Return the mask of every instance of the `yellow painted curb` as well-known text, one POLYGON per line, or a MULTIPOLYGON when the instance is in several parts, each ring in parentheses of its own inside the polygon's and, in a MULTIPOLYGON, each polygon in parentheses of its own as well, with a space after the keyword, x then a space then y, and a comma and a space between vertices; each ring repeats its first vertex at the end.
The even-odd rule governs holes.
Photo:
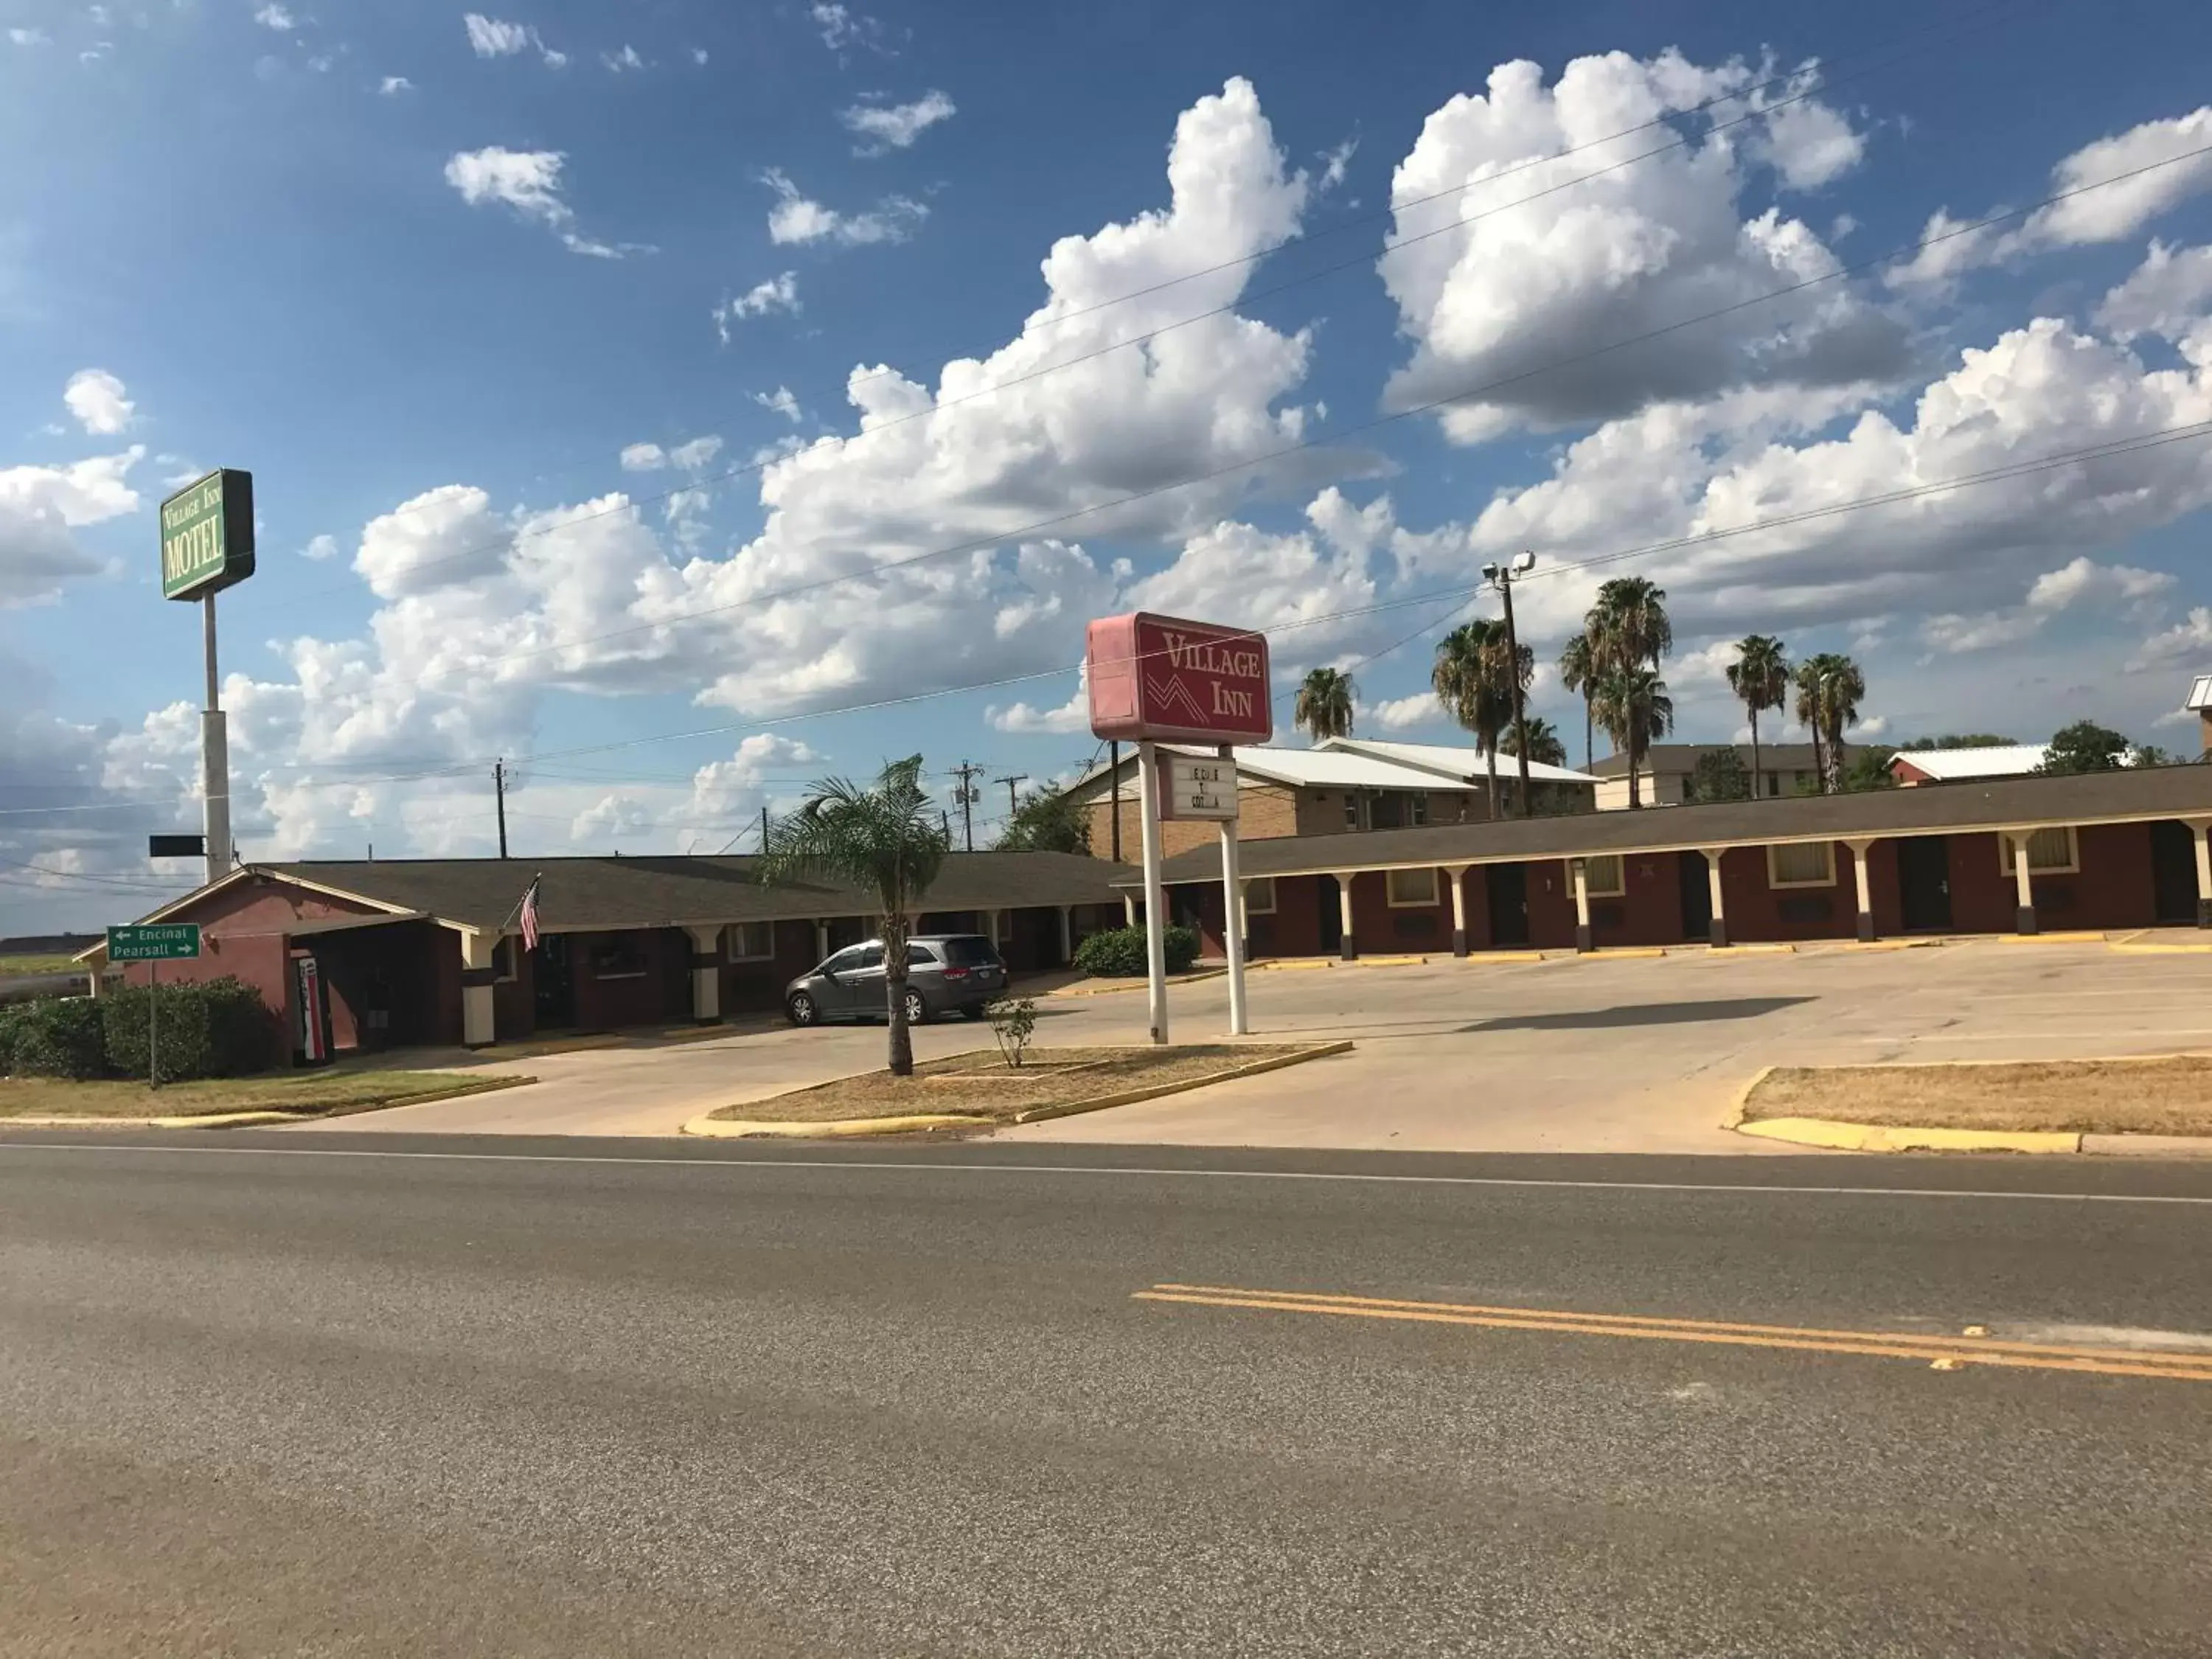
POLYGON ((860 1119, 807 1121, 723 1120, 707 1115, 691 1119, 683 1125, 682 1133, 708 1138, 840 1138, 908 1133, 948 1127, 969 1127, 992 1123, 994 1120, 974 1115, 932 1114, 860 1119))
POLYGON ((1370 967, 1387 967, 1425 964, 1430 958, 1425 955, 1398 954, 1357 957, 1352 965, 1370 967))
POLYGON ((88 1114, 0 1117, 0 1125, 49 1127, 101 1127, 165 1128, 224 1128, 302 1122, 335 1115, 353 1115, 408 1106, 432 1103, 538 1082, 535 1076, 503 1075, 459 1083, 453 1086, 386 1101, 250 1109, 234 1112, 149 1116, 105 1116, 88 1114))
POLYGON ((1624 947, 1607 947, 1599 946, 1588 952, 1577 952, 1577 957, 1595 957, 1611 960, 1662 958, 1668 955, 1667 948, 1661 946, 1624 947))
POLYGON ((1471 964, 1489 964, 1515 963, 1540 963, 1547 959, 1540 950, 1530 949, 1483 951, 1470 951, 1465 957, 1457 959, 1471 964))
POLYGON ((145 1121, 149 1127, 166 1129, 235 1127, 301 1121, 320 1115, 313 1111, 287 1111, 270 1109, 223 1113, 154 1117, 145 1121))
POLYGON ((1880 951, 1931 948, 1951 942, 1948 939, 1941 937, 1881 939, 1868 941, 1856 940, 1838 941, 1838 948, 1848 951, 1880 951))
POLYGON ((2126 943, 2116 942, 2108 946, 2113 952, 2125 954, 2166 955, 2182 954, 2212 954, 2212 942, 2192 944, 2144 943, 2126 943))
POLYGON ((1739 1123, 1735 1127, 1739 1133, 1796 1144, 1840 1150, 1875 1152, 1917 1151, 2004 1152, 2034 1154, 2075 1153, 2081 1150, 2081 1134, 2064 1132, 2011 1132, 1854 1124, 1813 1118, 1779 1118, 1739 1123))
MULTIPOLYGON (((1130 980, 1105 982, 1079 981, 1042 994, 1046 999, 1073 998, 1147 990, 1149 981, 1143 976, 1130 980)), ((1170 986, 1198 982, 1224 976, 1228 970, 1224 968, 1169 976, 1164 982, 1170 986)))
POLYGON ((1730 1109, 1720 1125, 1722 1128, 1732 1130, 1738 1128, 1743 1122, 1751 1097, 1775 1069, 1775 1066, 1768 1065, 1759 1068, 1738 1091, 1734 1099, 1730 1109))
POLYGON ((2106 943, 2106 934, 2100 931, 2069 931, 2032 934, 2006 933, 1991 936, 2001 942, 2016 945, 2106 943))
POLYGON ((1297 971, 1328 969, 1336 965, 1336 958, 1323 957, 1275 958, 1249 964, 1252 969, 1257 971, 1297 971))
POLYGON ((1352 1051, 1355 1044, 1350 1040, 1339 1040, 1199 1077, 1059 1105, 1040 1108, 1016 1115, 1016 1125, 1042 1121, 1140 1102, 1276 1070, 1316 1059, 1352 1051))
POLYGON ((1718 947, 1706 947, 1717 954, 1758 955, 1796 954, 1798 947, 1794 942, 1753 942, 1718 947))

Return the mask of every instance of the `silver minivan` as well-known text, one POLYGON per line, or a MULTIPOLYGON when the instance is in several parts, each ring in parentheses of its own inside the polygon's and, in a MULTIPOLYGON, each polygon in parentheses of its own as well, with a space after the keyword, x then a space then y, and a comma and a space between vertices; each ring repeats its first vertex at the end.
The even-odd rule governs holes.
MULTIPOLYGON (((969 1019, 981 1018, 986 1004, 1003 993, 1007 982, 1006 969, 994 943, 982 934, 918 935, 908 941, 905 1011, 909 1024, 919 1024, 955 1012, 969 1019)), ((871 1021, 888 1018, 883 943, 878 939, 847 947, 787 984, 784 1007, 792 1024, 803 1027, 833 1021, 871 1021)))

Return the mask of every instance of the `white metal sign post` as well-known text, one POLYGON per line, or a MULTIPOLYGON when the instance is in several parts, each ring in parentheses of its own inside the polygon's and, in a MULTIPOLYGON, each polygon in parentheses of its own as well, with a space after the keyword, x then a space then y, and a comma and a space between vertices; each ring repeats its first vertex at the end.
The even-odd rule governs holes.
POLYGON ((1159 761, 1156 744, 1146 740, 1139 744, 1142 864, 1145 887, 1150 1040, 1158 1045, 1168 1042, 1168 1018, 1165 968, 1165 904, 1162 871, 1159 761))
POLYGON ((1231 812, 1219 822, 1224 897, 1224 940, 1228 963, 1230 1035, 1238 1036, 1249 1034, 1245 981, 1244 906, 1239 866, 1238 785, 1232 746, 1220 745, 1221 763, 1227 772, 1225 791, 1231 812))

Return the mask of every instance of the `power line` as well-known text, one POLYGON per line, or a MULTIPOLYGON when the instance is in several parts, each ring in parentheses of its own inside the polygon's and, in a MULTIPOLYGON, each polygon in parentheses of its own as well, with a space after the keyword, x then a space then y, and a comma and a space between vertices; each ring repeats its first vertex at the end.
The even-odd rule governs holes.
MULTIPOLYGON (((1167 334, 1340 273, 1377 263, 1397 251, 1632 167, 1752 120, 1767 118, 1777 112, 1912 55, 1896 55, 1848 76, 1823 77, 1805 89, 1738 116, 1587 173, 1388 244, 1379 254, 1367 253, 1316 269, 1266 289, 1241 294, 1229 301, 1160 326, 951 398, 935 398, 928 406, 878 422, 841 440, 848 446, 874 435, 1122 350, 1145 345, 1167 334)), ((1053 326, 1218 271, 1254 263, 1293 242, 1315 240, 1366 223, 1395 216, 1407 208, 1430 204, 1538 167, 1698 113, 1719 103, 1753 96, 1761 90, 1796 79, 1796 71, 1734 93, 1720 94, 1686 111, 1674 112, 1597 140, 1518 163, 1481 179, 1415 198, 1309 237, 1295 234, 1251 255, 1243 256, 1048 320, 1042 326, 1053 326)), ((626 496, 624 506, 572 516, 535 531, 517 532, 410 566, 410 574, 497 552, 529 536, 549 535, 642 507, 666 502, 702 487, 762 472, 784 457, 774 455, 717 472, 691 474, 684 483, 649 495, 626 496)), ((885 370, 848 382, 848 386, 887 377, 900 371, 885 370)), ((336 583, 322 589, 312 589, 295 597, 312 597, 315 592, 343 591, 336 583)), ((1030 338, 1034 331, 1025 328, 1018 339, 1030 338)), ((1993 12, 2007 9, 2001 5, 1985 9, 1993 12)))
MULTIPOLYGON (((1570 560, 1551 560, 1528 579, 1556 576, 1930 496, 2212 436, 2212 420, 2184 424, 1917 485, 1570 560)), ((918 704, 948 696, 1074 675, 1075 667, 1057 667, 803 713, 615 740, 559 753, 605 753, 647 744, 722 736, 761 727, 918 704)), ((1396 610, 1452 601, 1452 611, 1359 661, 1374 661, 1430 631, 1483 592, 1488 583, 1478 581, 1295 619, 1264 632, 1275 635, 1396 610)), ((355 787, 374 783, 402 783, 474 773, 477 762, 437 771, 309 782, 307 788, 355 787)), ((68 807, 0 810, 0 816, 24 816, 59 811, 137 810, 167 805, 168 802, 133 800, 68 807)), ((1287 688, 1277 700, 1295 695, 1295 688, 1287 688)), ((968 766, 969 775, 987 769, 968 766)))

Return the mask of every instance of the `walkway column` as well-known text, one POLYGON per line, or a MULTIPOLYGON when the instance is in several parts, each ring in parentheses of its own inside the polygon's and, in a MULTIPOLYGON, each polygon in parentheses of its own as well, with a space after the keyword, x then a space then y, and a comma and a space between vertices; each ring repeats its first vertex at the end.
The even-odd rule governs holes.
POLYGON ((1339 886, 1340 931, 1340 958, 1348 962, 1357 959, 1358 951, 1355 939, 1352 882, 1354 877, 1350 873, 1339 872, 1334 878, 1339 886))
POLYGON ((1712 948, 1725 948, 1729 945, 1724 911, 1724 893, 1722 872, 1723 848, 1705 848, 1701 853, 1707 865, 1711 919, 1709 939, 1712 948))
POLYGON ((1577 917, 1576 947, 1578 953, 1590 953, 1594 948, 1589 901, 1585 861, 1580 858, 1569 860, 1577 917))
POLYGON ((2027 848, 2033 832, 2019 831, 2008 834, 2013 847, 2016 892, 2016 931, 2021 935, 2033 935, 2039 932, 2033 902, 2027 848))
POLYGON ((827 960, 830 953, 830 927, 827 920, 817 918, 813 923, 816 954, 817 963, 827 960))
POLYGON ((1856 939, 1863 942, 1871 942, 1875 937, 1870 894, 1870 876, 1868 860, 1869 851, 1874 843, 1870 838, 1846 842, 1850 851, 1855 868, 1857 908, 1856 923, 1856 939))
POLYGON ((713 1024, 719 1020, 719 992, 722 929, 719 927, 687 926, 684 929, 691 946, 690 957, 692 1018, 700 1024, 713 1024))
POLYGON ((2193 836, 2196 866, 2196 880, 2197 926, 2201 928, 2212 928, 2212 844, 2208 844, 2208 831, 2212 831, 2212 820, 2199 819, 2188 822, 2193 836))
MULTIPOLYGON (((994 950, 998 948, 1000 939, 1000 911, 996 909, 987 909, 981 913, 984 935, 990 940, 994 950)), ((910 931, 919 931, 917 927, 910 931)))
POLYGON ((1125 891, 1122 897, 1124 910, 1125 926, 1133 928, 1138 925, 1139 920, 1137 904, 1133 893, 1125 891))
POLYGON ((1453 922, 1452 952, 1455 957, 1466 957, 1468 949, 1464 882, 1468 866, 1462 866, 1446 870, 1451 883, 1453 922))
POLYGON ((1060 963, 1062 966, 1072 964, 1073 954, 1072 917, 1073 905, 1063 904, 1058 908, 1058 934, 1060 963))
POLYGON ((467 930, 459 934, 462 953, 462 1034, 464 1044, 472 1048, 489 1046, 495 1039, 494 988, 497 975, 495 954, 499 935, 478 930, 467 930))

